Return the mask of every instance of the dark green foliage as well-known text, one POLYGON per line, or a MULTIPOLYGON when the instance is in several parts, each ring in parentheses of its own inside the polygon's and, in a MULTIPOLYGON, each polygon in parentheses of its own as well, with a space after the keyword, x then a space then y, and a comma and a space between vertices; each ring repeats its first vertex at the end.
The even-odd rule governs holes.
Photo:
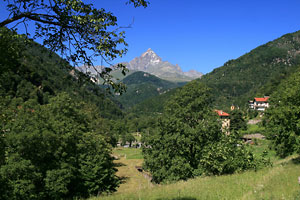
POLYGON ((131 74, 130 75, 123 79, 123 83, 126 84, 127 89, 125 93, 120 96, 117 96, 116 99, 121 102, 125 109, 128 109, 144 101, 153 97, 157 97, 169 91, 170 89, 182 86, 186 83, 185 82, 177 83, 164 80, 145 72, 138 71, 131 74))
POLYGON ((1 27, 0 32, 0 47, 1 51, 0 70, 0 92, 1 96, 8 96, 20 98, 24 101, 31 99, 37 100, 39 104, 44 104, 48 103, 48 98, 62 92, 66 92, 79 101, 84 101, 96 104, 101 111, 101 116, 108 118, 117 118, 123 115, 118 107, 108 98, 106 96, 102 89, 91 83, 85 75, 74 70, 69 65, 55 54, 51 54, 43 47, 33 42, 29 41, 25 42, 25 38, 1 27))
POLYGON ((6 185, 6 190, 1 194, 3 199, 63 199, 75 196, 87 197, 90 195, 96 195, 101 193, 114 191, 118 184, 118 179, 115 175, 115 172, 110 154, 111 150, 104 136, 95 133, 91 125, 93 118, 81 108, 87 106, 80 102, 75 102, 66 94, 61 94, 56 97, 51 98, 49 104, 39 106, 27 102, 16 110, 12 120, 4 126, 6 146, 5 163, 0 166, 0 179, 7 181, 6 185))
POLYGON ((165 113, 160 119, 156 130, 152 133, 143 135, 144 144, 143 151, 145 160, 144 165, 151 173, 154 181, 158 183, 163 182, 182 180, 205 174, 224 174, 256 167, 257 163, 254 160, 253 155, 242 146, 238 146, 239 142, 235 136, 226 136, 221 129, 221 124, 211 106, 211 96, 207 87, 198 81, 193 81, 179 89, 171 99, 166 108, 165 113))
POLYGON ((246 130, 247 128, 247 124, 244 118, 242 117, 244 116, 242 111, 237 109, 236 109, 230 112, 230 125, 229 129, 231 133, 236 132, 240 130, 246 130))
POLYGON ((115 136, 111 133, 112 123, 103 117, 114 118, 119 118, 122 114, 112 101, 107 98, 99 87, 89 82, 86 76, 71 69, 67 63, 54 54, 50 54, 42 47, 8 30, 1 28, 0 35, 0 48, 1 52, 0 69, 0 122, 0 199, 66 199, 76 197, 86 197, 103 193, 115 191, 119 183, 119 179, 115 175, 111 154, 111 144, 116 144, 115 136))
POLYGON ((220 109, 226 110, 232 104, 237 105, 243 109, 247 107, 247 102, 256 95, 260 95, 262 96, 271 94, 283 78, 288 77, 297 67, 300 63, 300 58, 299 54, 300 46, 300 31, 294 33, 285 35, 280 38, 261 46, 242 56, 237 59, 229 61, 219 68, 214 69, 212 72, 203 76, 200 81, 206 83, 209 87, 213 89, 213 97, 215 100, 215 106, 220 109))
POLYGON ((277 90, 271 95, 270 102, 271 107, 266 110, 264 121, 264 125, 266 126, 268 133, 268 137, 273 140, 273 146, 279 156, 284 157, 292 154, 295 152, 300 153, 300 89, 300 74, 299 70, 286 80, 281 83, 277 90))
POLYGON ((247 115, 249 119, 252 119, 257 117, 259 113, 259 111, 252 109, 248 109, 247 111, 247 115))
POLYGON ((128 112, 134 113, 138 115, 147 115, 145 116, 161 114, 164 110, 164 108, 167 103, 172 95, 174 95, 174 94, 178 88, 175 88, 163 94, 149 98, 142 102, 137 104, 131 109, 128 112))

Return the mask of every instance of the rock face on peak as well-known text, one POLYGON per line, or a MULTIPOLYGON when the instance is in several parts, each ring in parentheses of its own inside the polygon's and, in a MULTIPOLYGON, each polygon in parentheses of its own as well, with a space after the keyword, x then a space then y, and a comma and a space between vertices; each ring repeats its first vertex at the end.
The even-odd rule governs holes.
POLYGON ((131 70, 148 72, 149 73, 159 77, 163 79, 174 81, 189 81, 198 78, 200 78, 203 74, 194 70, 192 70, 188 72, 183 72, 178 64, 174 65, 166 61, 164 61, 150 48, 140 56, 135 58, 128 63, 125 63, 128 69, 131 70))
POLYGON ((134 58, 133 60, 128 63, 127 67, 132 70, 143 71, 147 71, 150 66, 151 65, 155 65, 160 64, 162 63, 162 59, 150 48, 148 50, 139 57, 134 58))
POLYGON ((162 62, 162 60, 150 47, 146 52, 141 55, 141 57, 145 60, 150 60, 148 61, 152 64, 157 64, 162 62))

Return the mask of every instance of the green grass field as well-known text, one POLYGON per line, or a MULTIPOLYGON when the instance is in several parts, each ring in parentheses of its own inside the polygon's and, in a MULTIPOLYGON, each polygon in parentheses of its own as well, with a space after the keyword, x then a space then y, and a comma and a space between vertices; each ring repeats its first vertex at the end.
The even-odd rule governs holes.
POLYGON ((263 155, 265 151, 267 154, 265 156, 268 160, 269 158, 272 163, 277 161, 280 158, 276 157, 276 154, 274 150, 270 149, 270 142, 269 140, 265 140, 257 139, 258 140, 254 140, 254 145, 248 145, 247 147, 252 151, 254 155, 258 157, 263 155))
POLYGON ((247 124, 247 130, 240 131, 244 134, 252 134, 259 133, 263 134, 265 133, 265 129, 264 127, 259 125, 260 124, 247 124))
POLYGON ((142 153, 140 148, 128 148, 118 147, 120 148, 115 148, 113 152, 113 154, 120 158, 123 157, 127 159, 143 159, 142 153))
MULTIPOLYGON (((142 161, 141 149, 123 148, 119 148, 114 151, 115 154, 124 155, 118 162, 124 164, 118 167, 119 175, 125 176, 126 179, 117 192, 111 195, 91 198, 94 200, 99 200, 142 199, 165 200, 176 200, 217 199, 226 199, 230 200, 235 199, 293 199, 300 199, 300 186, 297 179, 300 175, 300 162, 295 160, 296 155, 283 159, 276 158, 274 152, 270 151, 268 155, 273 162, 273 166, 256 171, 248 171, 236 174, 222 176, 200 177, 186 181, 180 181, 176 183, 164 185, 154 185, 139 172, 135 168, 135 166, 141 166, 142 161)), ((253 149, 256 155, 260 154, 268 148, 268 141, 258 141, 256 145, 249 147, 253 149)))

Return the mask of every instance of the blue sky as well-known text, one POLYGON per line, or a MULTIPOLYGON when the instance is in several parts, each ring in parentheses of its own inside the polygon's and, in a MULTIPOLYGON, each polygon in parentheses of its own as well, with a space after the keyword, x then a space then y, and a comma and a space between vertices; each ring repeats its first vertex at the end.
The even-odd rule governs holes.
MULTIPOLYGON (((118 18, 120 27, 130 25, 134 17, 134 23, 131 29, 124 29, 126 32, 126 40, 129 45, 127 55, 114 62, 128 61, 140 55, 150 47, 164 60, 180 66, 185 71, 192 69, 207 73, 220 66, 230 59, 235 59, 250 51, 256 47, 275 39, 285 34, 300 30, 300 0, 251 0, 253 1, 236 0, 150 0, 150 5, 146 8, 135 8, 130 5, 125 5, 126 0, 88 0, 98 8, 103 8, 114 13, 118 18)), ((0 3, 0 20, 5 19, 4 5, 2 1, 0 3)))

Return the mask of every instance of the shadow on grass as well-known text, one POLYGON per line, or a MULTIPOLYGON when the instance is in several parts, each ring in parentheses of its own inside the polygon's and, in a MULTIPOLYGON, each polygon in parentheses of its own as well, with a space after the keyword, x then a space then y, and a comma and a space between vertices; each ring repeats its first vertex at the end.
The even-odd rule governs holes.
POLYGON ((119 162, 118 163, 114 163, 114 167, 119 167, 126 166, 126 164, 119 162))
POLYGON ((120 177, 119 178, 121 184, 122 184, 126 183, 129 178, 130 177, 122 176, 120 177))
POLYGON ((156 200, 196 200, 196 198, 192 197, 177 197, 175 198, 160 198, 156 200))
POLYGON ((300 156, 299 156, 296 158, 292 159, 292 162, 295 164, 300 164, 300 156))

